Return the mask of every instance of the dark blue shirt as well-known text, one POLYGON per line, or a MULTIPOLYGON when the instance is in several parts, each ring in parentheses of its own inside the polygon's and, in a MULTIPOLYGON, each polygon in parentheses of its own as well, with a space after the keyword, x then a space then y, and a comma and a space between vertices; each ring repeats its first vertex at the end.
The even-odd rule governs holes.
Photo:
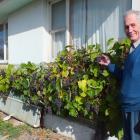
POLYGON ((118 68, 115 64, 109 64, 108 67, 111 73, 112 73, 118 77, 121 81, 122 85, 121 86, 121 90, 120 101, 121 99, 122 109, 125 111, 136 111, 140 110, 140 44, 133 52, 128 55, 124 63, 124 68, 123 70, 118 68))

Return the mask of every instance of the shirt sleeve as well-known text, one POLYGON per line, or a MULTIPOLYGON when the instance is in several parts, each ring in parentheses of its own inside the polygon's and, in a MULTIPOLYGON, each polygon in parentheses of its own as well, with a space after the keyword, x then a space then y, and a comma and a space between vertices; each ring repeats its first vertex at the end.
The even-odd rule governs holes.
POLYGON ((122 80, 122 76, 123 70, 116 65, 117 64, 111 64, 111 62, 108 66, 109 71, 114 75, 120 80, 122 80))

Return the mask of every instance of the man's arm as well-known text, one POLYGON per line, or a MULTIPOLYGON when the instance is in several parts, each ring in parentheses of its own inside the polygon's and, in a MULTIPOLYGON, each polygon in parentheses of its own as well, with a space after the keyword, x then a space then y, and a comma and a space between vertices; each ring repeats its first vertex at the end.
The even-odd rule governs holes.
POLYGON ((110 72, 115 75, 118 79, 122 80, 122 76, 123 70, 119 68, 118 68, 116 64, 111 64, 110 58, 108 56, 104 55, 103 54, 100 58, 98 63, 102 65, 103 65, 107 66, 110 72))

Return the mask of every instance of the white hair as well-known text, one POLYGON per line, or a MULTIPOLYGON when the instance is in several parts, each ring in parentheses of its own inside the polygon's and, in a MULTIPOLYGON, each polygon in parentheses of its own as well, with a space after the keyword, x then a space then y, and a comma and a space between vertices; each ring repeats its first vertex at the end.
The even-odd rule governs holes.
POLYGON ((124 18, 130 15, 135 15, 138 21, 140 22, 140 11, 134 10, 130 10, 128 11, 124 14, 124 18))

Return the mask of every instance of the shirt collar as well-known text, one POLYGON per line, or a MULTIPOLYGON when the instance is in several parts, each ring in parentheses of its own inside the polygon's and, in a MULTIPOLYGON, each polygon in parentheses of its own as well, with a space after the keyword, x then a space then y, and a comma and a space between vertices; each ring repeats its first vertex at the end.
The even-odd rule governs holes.
POLYGON ((136 48, 140 43, 140 38, 139 40, 133 43, 134 47, 136 48))

